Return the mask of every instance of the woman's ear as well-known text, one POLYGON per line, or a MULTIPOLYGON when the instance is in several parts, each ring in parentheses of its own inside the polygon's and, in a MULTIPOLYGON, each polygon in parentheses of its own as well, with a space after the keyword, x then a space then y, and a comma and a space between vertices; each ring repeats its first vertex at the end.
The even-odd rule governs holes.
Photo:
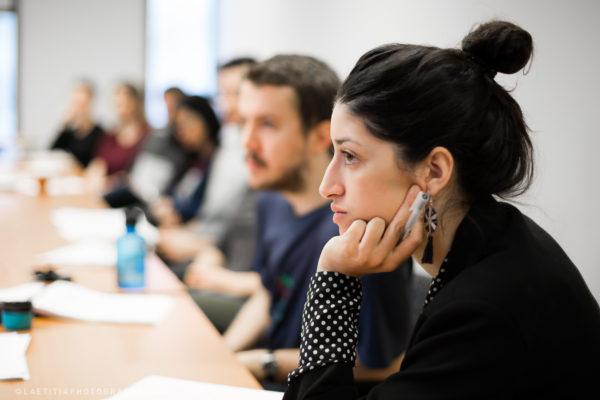
POLYGON ((440 146, 434 148, 426 158, 421 162, 426 172, 424 178, 427 190, 432 196, 435 196, 441 192, 449 183, 453 173, 454 165, 454 160, 452 154, 444 147, 438 147, 440 146))

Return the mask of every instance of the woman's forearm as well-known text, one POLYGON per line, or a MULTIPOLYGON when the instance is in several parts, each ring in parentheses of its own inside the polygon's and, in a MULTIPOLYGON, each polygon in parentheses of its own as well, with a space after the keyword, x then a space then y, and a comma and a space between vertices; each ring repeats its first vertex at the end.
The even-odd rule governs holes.
POLYGON ((362 287, 360 281, 356 278, 334 272, 322 271, 312 276, 303 315, 299 367, 290 374, 289 379, 293 380, 304 372, 312 370, 318 367, 338 363, 353 366, 356 359, 356 350, 360 304, 362 297, 362 287))

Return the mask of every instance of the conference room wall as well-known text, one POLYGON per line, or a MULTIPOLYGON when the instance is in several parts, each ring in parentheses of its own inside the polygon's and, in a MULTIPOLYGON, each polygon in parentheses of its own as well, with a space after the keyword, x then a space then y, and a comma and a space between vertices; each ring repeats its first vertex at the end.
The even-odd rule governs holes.
POLYGON ((19 46, 19 133, 24 146, 28 148, 46 148, 57 132, 70 90, 76 78, 87 77, 96 84, 95 114, 108 125, 114 120, 113 89, 120 80, 126 79, 142 85, 145 71, 145 0, 19 0, 19 46))
POLYGON ((223 60, 239 54, 249 54, 264 58, 280 52, 311 54, 327 61, 344 77, 362 53, 375 46, 389 42, 410 42, 448 47, 459 46, 462 38, 475 23, 494 18, 504 18, 520 24, 531 32, 536 43, 535 56, 528 75, 499 76, 498 80, 510 88, 515 88, 513 95, 521 104, 531 129, 536 151, 537 168, 535 184, 527 195, 519 199, 522 208, 555 237, 579 268, 596 297, 600 300, 600 214, 595 210, 600 193, 597 164, 600 136, 597 132, 600 82, 600 26, 596 20, 600 12, 600 2, 592 0, 563 1, 559 0, 455 0, 449 1, 373 0, 312 0, 296 1, 264 0, 221 0, 220 7, 219 58, 223 60))

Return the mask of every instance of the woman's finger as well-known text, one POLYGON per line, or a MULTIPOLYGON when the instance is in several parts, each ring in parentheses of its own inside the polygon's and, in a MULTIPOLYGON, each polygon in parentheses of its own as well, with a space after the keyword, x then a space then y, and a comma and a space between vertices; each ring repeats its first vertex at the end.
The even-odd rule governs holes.
POLYGON ((369 221, 366 226, 365 232, 360 242, 359 248, 359 252, 363 254, 363 256, 368 256, 377 247, 381 240, 384 233, 386 227, 385 220, 379 217, 375 217, 369 221))
POLYGON ((358 245, 362 238, 365 232, 367 224, 364 220, 354 220, 346 232, 341 236, 346 240, 351 243, 355 243, 358 245))
POLYGON ((418 219, 408 236, 403 239, 389 254, 383 265, 383 270, 392 270, 394 269, 409 258, 421 244, 423 240, 423 236, 424 226, 422 217, 418 219))
POLYGON ((413 185, 409 190, 403 202, 390 222, 381 242, 382 251, 390 252, 402 238, 404 227, 410 215, 410 208, 419 193, 420 189, 417 185, 413 185))

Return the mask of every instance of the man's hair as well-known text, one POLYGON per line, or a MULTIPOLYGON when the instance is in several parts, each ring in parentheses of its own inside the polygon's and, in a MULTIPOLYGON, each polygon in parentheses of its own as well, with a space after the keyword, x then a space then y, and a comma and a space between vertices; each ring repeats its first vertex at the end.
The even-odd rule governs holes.
POLYGON ((181 98, 185 97, 185 93, 178 87, 168 87, 164 92, 165 95, 168 94, 176 96, 179 99, 183 99, 181 98))
POLYGON ((246 76, 247 80, 258 86, 264 85, 287 86, 292 88, 297 97, 298 109, 302 124, 303 131, 306 133, 322 121, 330 120, 336 94, 341 83, 337 75, 327 64, 312 57, 296 55, 279 55, 257 64, 252 67, 246 76))
POLYGON ((222 71, 226 69, 243 66, 251 67, 257 63, 256 59, 255 59, 251 57, 239 57, 237 58, 231 59, 231 60, 223 64, 222 64, 218 67, 218 71, 222 71))

